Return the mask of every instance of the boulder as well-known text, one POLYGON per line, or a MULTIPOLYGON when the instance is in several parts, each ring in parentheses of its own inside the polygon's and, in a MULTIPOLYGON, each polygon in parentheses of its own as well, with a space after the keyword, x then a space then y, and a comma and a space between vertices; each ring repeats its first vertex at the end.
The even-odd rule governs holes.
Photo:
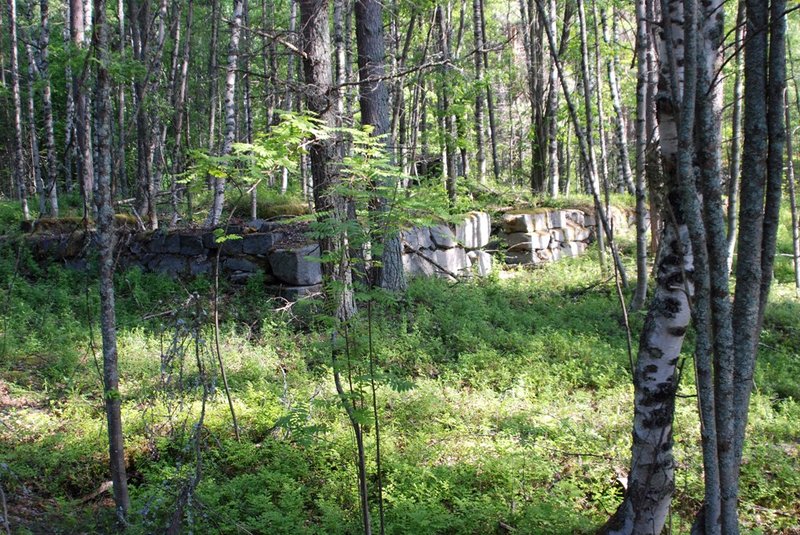
POLYGON ((454 233, 448 224, 439 224, 430 228, 430 232, 433 243, 437 248, 444 249, 454 248, 457 244, 456 238, 454 233))
POLYGON ((521 250, 517 252, 510 252, 506 254, 506 264, 511 265, 535 265, 541 263, 542 261, 538 252, 521 250))
POLYGON ((311 244, 295 249, 276 249, 267 254, 273 275, 283 282, 295 286, 308 286, 322 283, 322 276, 318 244, 311 244))
POLYGON ((564 227, 568 225, 568 220, 567 211, 561 210, 556 210, 548 212, 549 226, 553 229, 559 229, 564 227))
POLYGON ((467 249, 476 249, 484 247, 488 244, 491 233, 491 221, 488 213, 482 212, 474 212, 466 216, 464 220, 456 225, 455 235, 457 241, 467 249))
POLYGON ((181 254, 181 238, 180 234, 157 231, 151 237, 148 247, 148 252, 159 254, 181 254))

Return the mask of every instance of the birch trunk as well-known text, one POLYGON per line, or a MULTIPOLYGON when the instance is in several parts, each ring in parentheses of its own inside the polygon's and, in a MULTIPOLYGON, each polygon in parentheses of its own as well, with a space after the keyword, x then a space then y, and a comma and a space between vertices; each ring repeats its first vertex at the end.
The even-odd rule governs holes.
POLYGON ((45 128, 45 149, 47 153, 47 182, 45 186, 49 209, 49 215, 55 218, 59 217, 58 194, 58 160, 55 142, 54 124, 52 98, 52 91, 49 72, 49 59, 48 52, 50 31, 49 26, 49 0, 40 0, 40 22, 39 51, 40 75, 42 79, 42 105, 45 128))
MULTIPOLYGON (((241 31, 243 8, 243 0, 235 0, 233 14, 226 72, 226 84, 224 100, 225 116, 225 135, 223 143, 222 156, 230 155, 236 138, 236 112, 235 101, 236 79, 239 56, 239 43, 241 31)), ((226 181, 224 177, 214 177, 214 193, 212 205, 206 224, 207 226, 212 227, 219 224, 224 206, 225 191, 226 181)))
POLYGON ((12 90, 14 106, 14 131, 15 135, 14 158, 14 184, 17 189, 23 213, 23 219, 27 221, 31 218, 28 206, 28 189, 24 169, 23 146, 22 113, 22 107, 19 74, 18 35, 18 22, 16 4, 16 0, 8 0, 9 12, 9 24, 11 32, 11 66, 12 90))
POLYGON ((667 520, 674 486, 674 469, 672 425, 677 387, 677 365, 685 333, 691 317, 690 300, 694 294, 695 259, 692 250, 691 223, 699 211, 694 197, 694 210, 686 210, 693 196, 686 189, 694 181, 692 164, 694 116, 696 41, 694 4, 692 0, 685 0, 686 10, 680 0, 663 0, 665 16, 669 16, 671 23, 662 24, 659 42, 661 83, 658 99, 659 125, 663 164, 671 192, 668 198, 670 223, 666 225, 662 236, 655 292, 642 330, 634 378, 634 415, 632 457, 625 498, 615 514, 603 528, 602 533, 617 534, 660 533, 667 520))
POLYGON ((787 164, 786 171, 786 178, 790 203, 792 223, 792 232, 793 254, 794 273, 796 293, 796 297, 800 298, 800 226, 798 222, 798 216, 796 190, 793 155, 792 144, 792 133, 790 113, 790 107, 787 90, 786 94, 785 113, 786 141, 787 164))
MULTIPOLYGON (((616 8, 612 8, 610 34, 605 15, 602 17, 604 41, 611 50, 611 54, 606 63, 609 87, 612 98, 612 103, 615 115, 615 122, 617 149, 621 172, 621 186, 631 194, 635 194, 635 187, 632 176, 628 151, 627 131, 620 97, 619 84, 617 76, 617 69, 619 62, 617 36, 617 21, 616 8)), ((638 77, 637 78, 637 104, 640 91, 638 77)), ((637 64, 644 58, 639 58, 637 48, 637 64)), ((644 88, 642 84, 642 94, 644 88)))
POLYGON ((35 37, 33 30, 33 19, 32 6, 29 2, 26 7, 26 17, 31 27, 25 46, 28 61, 27 74, 28 89, 27 94, 28 129, 31 163, 31 172, 38 201, 38 212, 40 217, 46 212, 46 195, 42 172, 40 148, 35 109, 35 96, 37 76, 36 61, 34 55, 33 44, 35 37))

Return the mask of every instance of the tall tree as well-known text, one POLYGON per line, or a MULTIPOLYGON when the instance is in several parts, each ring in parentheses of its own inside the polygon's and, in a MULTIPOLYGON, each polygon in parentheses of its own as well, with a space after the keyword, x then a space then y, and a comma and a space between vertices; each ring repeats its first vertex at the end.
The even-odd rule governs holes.
POLYGON ((23 212, 23 218, 28 221, 30 217, 27 198, 28 194, 27 182, 25 178, 23 152, 22 106, 19 76, 18 33, 18 22, 16 4, 16 0, 8 0, 9 14, 9 24, 11 32, 11 67, 12 89, 14 108, 14 130, 15 134, 14 157, 14 184, 17 189, 23 212))
MULTIPOLYGON (((239 55, 239 43, 241 32, 244 0, 235 0, 233 16, 231 23, 231 36, 228 51, 228 58, 226 70, 226 79, 224 99, 225 119, 225 134, 223 144, 222 155, 226 156, 232 153, 233 145, 236 140, 236 106, 235 102, 236 92, 236 83, 239 55)), ((219 224, 224 206, 226 182, 225 177, 214 177, 213 203, 206 222, 207 226, 215 226, 219 224)))
POLYGON ((52 90, 50 78, 49 55, 48 51, 50 34, 49 17, 49 0, 40 0, 40 31, 38 44, 39 52, 40 75, 42 79, 42 105, 45 127, 45 149, 47 153, 47 181, 45 187, 48 200, 49 214, 57 218, 59 214, 58 197, 58 160, 55 139, 55 135, 52 90))
MULTIPOLYGON (((383 28, 382 3, 377 0, 355 0, 356 37, 358 53, 360 106, 362 124, 372 126, 372 136, 379 138, 384 145, 387 141, 386 137, 389 133, 389 122, 388 93, 385 81, 385 50, 383 28)), ((406 285, 403 268, 401 243, 397 231, 386 230, 381 237, 384 241, 383 251, 379 261, 381 265, 376 278, 381 287, 393 290, 404 290, 406 285)), ((375 209, 384 212, 391 209, 386 198, 380 195, 375 200, 375 209)), ((387 189, 397 187, 393 179, 380 185, 387 189)))
POLYGON ((101 329, 103 350, 103 372, 104 394, 108 434, 110 467, 116 511, 120 524, 124 526, 130 504, 127 485, 121 412, 121 398, 119 390, 119 374, 117 360, 115 301, 113 276, 114 272, 114 215, 111 190, 112 154, 111 113, 111 85, 109 71, 110 60, 105 0, 95 0, 94 43, 97 62, 97 80, 95 100, 95 119, 96 143, 98 231, 97 235, 100 260, 101 329))
MULTIPOLYGON (((73 77, 73 100, 75 108, 75 135, 77 140, 79 181, 84 211, 84 220, 88 220, 92 202, 92 194, 94 186, 93 175, 94 171, 89 114, 86 92, 88 70, 84 67, 83 72, 73 77)), ((82 54, 85 50, 85 33, 84 6, 80 0, 70 0, 70 38, 75 51, 82 54)))

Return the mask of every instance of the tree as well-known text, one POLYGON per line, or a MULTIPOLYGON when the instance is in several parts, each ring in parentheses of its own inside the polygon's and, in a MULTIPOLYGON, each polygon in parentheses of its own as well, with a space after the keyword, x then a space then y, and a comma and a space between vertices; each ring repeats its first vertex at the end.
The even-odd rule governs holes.
POLYGON ((9 12, 9 23, 11 31, 11 66, 12 88, 14 107, 14 130, 15 134, 14 157, 14 183, 17 189, 23 212, 23 218, 28 221, 30 217, 27 200, 28 193, 23 164, 23 152, 22 107, 19 77, 18 40, 18 22, 16 4, 16 0, 8 0, 9 12))
POLYGON ((745 46, 745 77, 743 179, 735 295, 731 303, 729 292, 726 233, 719 160, 718 114, 714 96, 722 32, 721 1, 707 2, 698 7, 689 0, 667 2, 659 41, 662 79, 658 102, 663 167, 668 191, 669 209, 662 241, 656 291, 643 329, 634 377, 635 403, 631 469, 624 501, 603 529, 607 533, 660 532, 666 520, 674 484, 672 449, 672 422, 677 384, 677 362, 690 313, 696 330, 695 359, 705 478, 704 503, 692 529, 696 533, 739 533, 737 505, 739 473, 758 341, 771 279, 780 195, 784 131, 782 106, 777 105, 784 92, 784 1, 751 1, 747 5, 748 40, 745 46))
POLYGON ((114 214, 111 192, 112 154, 111 118, 112 112, 109 68, 110 58, 108 47, 108 29, 105 0, 96 0, 94 4, 94 46, 97 56, 97 80, 95 100, 96 161, 97 173, 98 245, 100 256, 100 284, 101 314, 100 318, 103 350, 103 383, 109 446, 109 457, 115 505, 120 524, 124 526, 129 506, 121 413, 121 396, 119 390, 119 375, 117 359, 115 299, 113 276, 115 263, 114 250, 114 214))
MULTIPOLYGON (((241 33, 244 0, 235 0, 233 16, 231 23, 231 35, 228 53, 228 61, 226 69, 226 79, 224 100, 225 120, 225 134, 223 143, 222 156, 227 156, 232 153, 233 145, 236 140, 236 108, 235 103, 237 68, 239 56, 239 41, 241 33)), ((222 175, 214 178, 213 200, 210 212, 206 222, 207 226, 216 226, 220 221, 224 205, 226 181, 222 175)))

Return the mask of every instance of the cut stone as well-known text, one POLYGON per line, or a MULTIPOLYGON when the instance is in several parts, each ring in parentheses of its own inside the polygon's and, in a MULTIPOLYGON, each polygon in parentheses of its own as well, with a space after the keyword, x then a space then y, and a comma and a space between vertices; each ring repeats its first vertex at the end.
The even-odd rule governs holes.
POLYGON ((491 233, 491 221, 488 213, 482 212, 473 212, 466 217, 461 223, 456 224, 455 236, 457 241, 467 249, 476 249, 481 248, 487 245, 489 241, 491 233))
POLYGON ((318 244, 310 244, 298 249, 277 249, 270 252, 268 258, 274 275, 281 281, 294 286, 308 286, 322 283, 322 276, 318 244))
POLYGON ((454 233, 450 226, 445 224, 441 224, 431 227, 430 231, 433 242, 437 248, 444 249, 454 248, 457 244, 456 238, 454 233))
POLYGON ((260 232, 248 234, 242 237, 242 249, 245 254, 262 255, 266 255, 270 249, 284 237, 283 233, 277 232, 273 232, 265 233, 260 232))
POLYGON ((547 247, 550 241, 550 232, 534 232, 532 233, 515 233, 507 235, 508 249, 509 251, 542 249, 547 247))
POLYGON ((477 273, 481 277, 486 277, 491 273, 493 260, 491 255, 484 251, 470 251, 467 255, 471 262, 471 266, 477 273))

